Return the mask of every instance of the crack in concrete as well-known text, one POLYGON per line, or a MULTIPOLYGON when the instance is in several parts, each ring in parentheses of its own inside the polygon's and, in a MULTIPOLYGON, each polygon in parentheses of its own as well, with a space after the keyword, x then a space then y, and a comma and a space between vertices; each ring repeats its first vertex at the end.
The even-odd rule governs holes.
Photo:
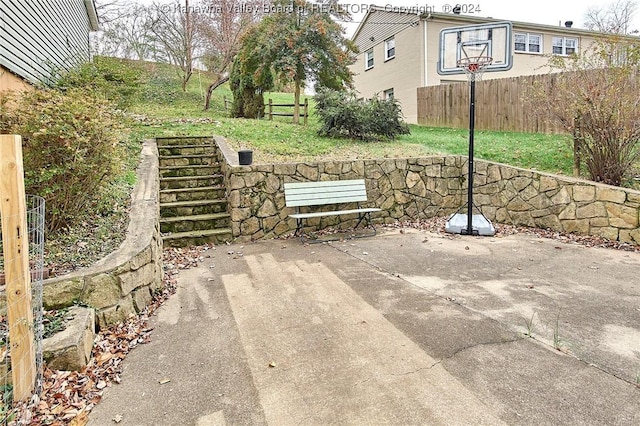
POLYGON ((430 370, 442 363, 443 359, 439 359, 428 367, 424 367, 420 368, 410 371, 402 373, 391 374, 391 376, 398 377, 412 375, 418 373, 422 371, 430 370))

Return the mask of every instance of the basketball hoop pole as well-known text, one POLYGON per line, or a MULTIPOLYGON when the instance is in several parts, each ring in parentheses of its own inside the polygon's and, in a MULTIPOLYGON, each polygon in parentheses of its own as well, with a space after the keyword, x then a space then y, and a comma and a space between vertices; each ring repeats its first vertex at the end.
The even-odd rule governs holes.
POLYGON ((466 203, 461 203, 460 209, 448 217, 445 226, 445 232, 457 234, 491 236, 495 235, 495 228, 478 207, 478 214, 473 215, 474 166, 475 109, 476 97, 476 82, 482 80, 483 72, 506 71, 511 70, 513 61, 512 48, 512 22, 504 21, 478 25, 477 24, 445 28, 440 31, 439 52, 437 67, 437 73, 442 76, 466 74, 469 82, 469 113, 468 182, 466 208, 466 216, 464 212, 466 203))
POLYGON ((474 138, 475 116, 475 95, 476 83, 475 74, 470 75, 470 96, 469 119, 469 139, 468 162, 468 179, 467 214, 467 228, 462 230, 461 233, 468 235, 473 235, 473 189, 474 167, 474 138))
MULTIPOLYGON (((449 218, 445 226, 445 232, 458 233, 464 235, 495 235, 495 229, 491 223, 481 212, 477 215, 473 215, 474 157, 475 115, 476 91, 476 82, 481 79, 482 73, 491 62, 491 57, 468 57, 458 61, 460 67, 464 69, 468 77, 469 85, 469 136, 468 159, 468 177, 467 200, 466 207, 467 215, 456 213, 449 218)), ((458 211, 463 210, 465 206, 463 204, 458 211)))

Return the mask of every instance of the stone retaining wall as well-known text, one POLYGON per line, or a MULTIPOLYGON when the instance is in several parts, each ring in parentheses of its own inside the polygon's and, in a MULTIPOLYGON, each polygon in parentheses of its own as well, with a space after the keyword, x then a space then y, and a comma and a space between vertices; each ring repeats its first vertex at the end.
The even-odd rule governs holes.
POLYGON ((137 174, 137 183, 132 194, 130 221, 127 231, 126 239, 118 249, 88 268, 63 276, 52 278, 44 281, 43 293, 45 309, 61 308, 77 303, 85 304, 95 309, 98 326, 116 323, 141 310, 152 300, 152 293, 162 286, 162 242, 159 229, 159 207, 158 196, 159 192, 158 157, 155 141, 145 141, 141 155, 142 159, 137 174))
MULTIPOLYGON (((310 163, 261 164, 249 166, 237 166, 237 160, 221 138, 215 138, 227 161, 223 164, 234 237, 244 241, 277 237, 291 233, 295 228, 295 221, 287 217, 294 210, 285 207, 284 182, 365 178, 371 206, 383 208, 382 212, 373 215, 377 224, 450 215, 466 202, 467 157, 456 156, 397 159, 334 161, 310 163)), ((537 227, 580 234, 601 236, 609 239, 640 244, 639 214, 640 210, 640 192, 567 177, 541 173, 490 162, 476 160, 474 200, 488 218, 498 223, 537 227)), ((311 219, 307 224, 319 227, 334 226, 342 227, 351 226, 355 220, 342 216, 311 219)))

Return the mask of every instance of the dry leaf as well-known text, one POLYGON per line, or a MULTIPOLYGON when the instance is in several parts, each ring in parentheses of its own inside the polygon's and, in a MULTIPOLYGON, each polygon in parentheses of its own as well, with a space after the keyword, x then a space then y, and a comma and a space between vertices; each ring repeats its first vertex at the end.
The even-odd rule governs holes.
POLYGON ((69 426, 84 426, 88 424, 89 418, 87 411, 83 411, 80 413, 70 421, 69 426))
MULTIPOLYGON (((92 359, 81 372, 57 371, 44 368, 42 390, 39 403, 32 409, 25 404, 16 406, 15 417, 21 419, 24 424, 58 426, 85 426, 88 421, 88 412, 101 400, 104 389, 112 382, 121 383, 122 361, 130 351, 138 345, 150 341, 150 333, 152 329, 148 324, 149 316, 157 309, 177 290, 175 276, 178 268, 183 269, 198 265, 204 258, 199 254, 209 246, 201 246, 184 249, 168 248, 162 251, 165 274, 163 281, 164 287, 155 297, 147 308, 137 316, 133 315, 123 322, 100 330, 92 351, 92 359)), ((122 414, 113 418, 114 423, 122 422, 122 414)), ((163 382, 168 383, 169 379, 163 382)))
POLYGON ((123 416, 120 414, 117 415, 111 420, 116 423, 120 423, 123 419, 123 416))

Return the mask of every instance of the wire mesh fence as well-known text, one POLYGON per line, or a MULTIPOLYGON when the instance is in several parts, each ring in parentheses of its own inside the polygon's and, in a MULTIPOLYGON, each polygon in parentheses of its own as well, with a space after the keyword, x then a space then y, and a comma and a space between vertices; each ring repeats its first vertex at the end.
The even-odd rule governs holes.
MULTIPOLYGON (((6 291, 13 284, 6 281, 5 267, 11 260, 6 257, 5 247, 16 243, 0 231, 0 315, 0 389, 2 397, 0 401, 0 425, 13 425, 28 424, 28 420, 17 418, 17 412, 14 408, 14 390, 19 382, 24 382, 34 390, 26 404, 36 404, 42 388, 43 356, 42 342, 44 329, 43 322, 43 304, 42 300, 44 268, 44 236, 45 200, 37 196, 26 195, 26 217, 28 236, 29 271, 31 286, 31 294, 20 295, 16 292, 10 294, 6 291), (26 318, 27 325, 32 333, 25 334, 24 338, 33 339, 32 342, 21 341, 23 335, 12 332, 11 328, 24 325, 23 324, 9 324, 9 310, 22 311, 17 305, 30 306, 32 311, 27 314, 32 318, 26 318), (28 352, 33 359, 18 359, 12 348, 32 346, 34 351, 28 352), (16 370, 16 364, 21 367, 16 370)), ((1 217, 0 222, 10 220, 12 218, 1 217)), ((13 278, 15 280, 26 280, 25 276, 13 278)))

